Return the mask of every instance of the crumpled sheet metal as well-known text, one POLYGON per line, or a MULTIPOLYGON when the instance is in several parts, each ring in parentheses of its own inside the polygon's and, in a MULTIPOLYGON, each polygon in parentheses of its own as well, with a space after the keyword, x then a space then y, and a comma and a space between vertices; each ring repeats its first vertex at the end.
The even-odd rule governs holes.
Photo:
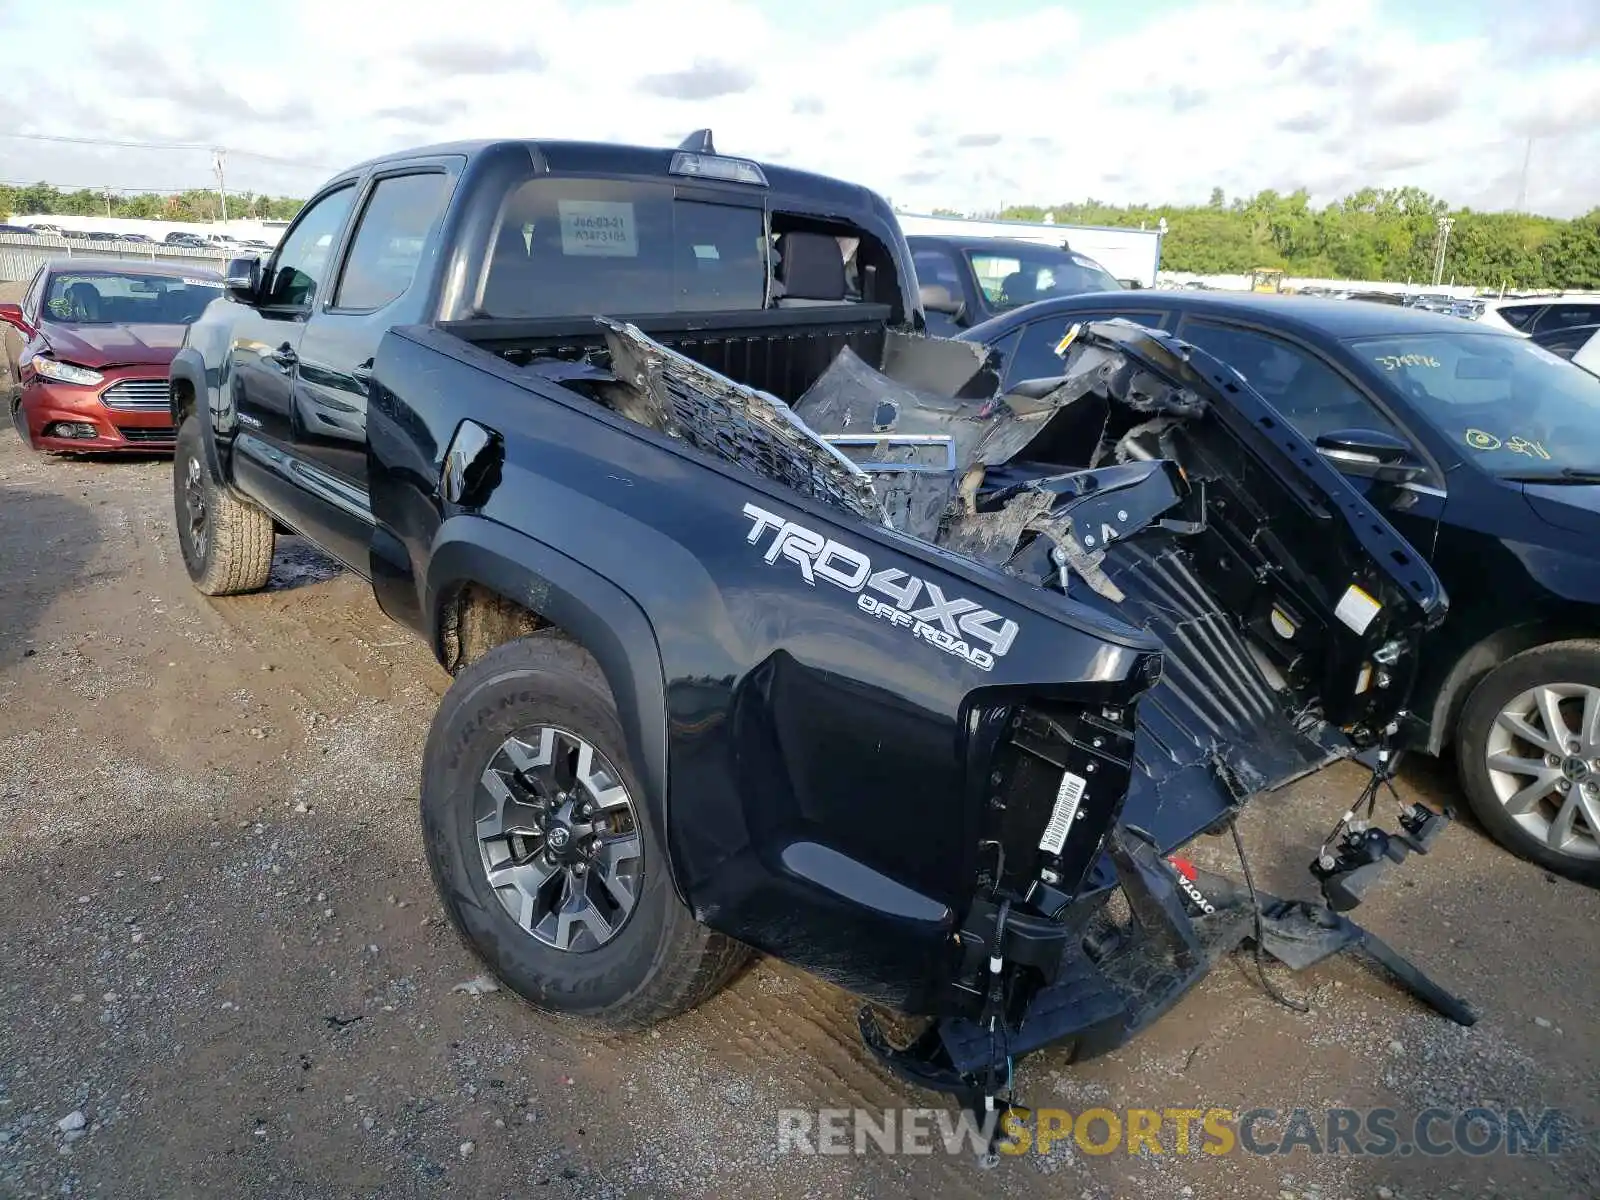
POLYGON ((1201 416, 1208 408, 1206 399, 1189 389, 1175 386, 1111 347, 1075 340, 1066 352, 1065 373, 1068 380, 1091 376, 1094 381, 1091 386, 1103 388, 1112 398, 1135 411, 1183 417, 1201 416))
MULTIPOLYGON (((974 353, 963 343, 902 335, 892 340, 885 359, 899 378, 875 369, 847 347, 796 403, 794 413, 823 437, 886 435, 948 438, 954 450, 955 469, 944 473, 927 470, 911 473, 865 468, 877 475, 878 491, 896 528, 928 540, 935 540, 948 520, 971 507, 954 505, 962 481, 973 468, 1005 462, 1021 453, 1063 406, 1104 384, 1105 370, 1086 369, 1043 397, 959 396, 960 392, 992 375, 987 352, 974 353)), ((874 463, 885 466, 906 460, 910 451, 888 445, 874 463)))
MULTIPOLYGON (((795 413, 821 435, 881 433, 948 436, 955 442, 957 475, 976 464, 992 465, 1010 460, 1023 450, 1063 406, 1107 384, 1109 368, 1096 363, 1068 377, 1041 398, 990 395, 960 398, 888 377, 847 348, 795 404, 795 413)), ((910 375, 911 349, 901 347, 902 372, 910 375)), ((933 346, 940 339, 919 339, 933 346)))
POLYGON ((742 385, 649 338, 635 326, 599 318, 611 358, 612 374, 637 394, 638 419, 711 454, 790 487, 805 496, 835 505, 874 523, 890 524, 870 475, 835 448, 816 436, 786 403, 771 395, 742 385))
POLYGON ((1029 489, 1010 497, 998 511, 965 513, 953 519, 939 542, 945 548, 1003 570, 1009 566, 1025 533, 1031 532, 1049 539, 1071 573, 1080 578, 1097 593, 1117 604, 1123 600, 1123 593, 1101 568, 1104 550, 1089 551, 1076 537, 1071 519, 1067 515, 1051 516, 1051 509, 1059 497, 1045 491, 1029 489))

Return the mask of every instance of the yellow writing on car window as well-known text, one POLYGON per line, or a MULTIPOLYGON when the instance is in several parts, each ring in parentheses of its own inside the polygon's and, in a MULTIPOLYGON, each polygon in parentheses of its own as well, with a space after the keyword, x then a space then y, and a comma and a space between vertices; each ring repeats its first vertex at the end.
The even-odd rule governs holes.
POLYGON ((1376 357, 1375 362, 1384 367, 1386 371, 1393 371, 1402 367, 1423 367, 1436 368, 1442 365, 1439 360, 1431 356, 1419 354, 1408 354, 1404 355, 1384 355, 1376 357))
POLYGON ((1537 457, 1548 461, 1551 457, 1541 443, 1517 436, 1506 440, 1504 448, 1515 453, 1525 454, 1531 457, 1537 457))
POLYGON ((1495 435, 1478 429, 1467 429, 1464 435, 1464 440, 1469 447, 1482 452, 1489 452, 1503 449, 1511 452, 1539 458, 1549 461, 1552 457, 1541 442, 1515 435, 1503 440, 1495 435))

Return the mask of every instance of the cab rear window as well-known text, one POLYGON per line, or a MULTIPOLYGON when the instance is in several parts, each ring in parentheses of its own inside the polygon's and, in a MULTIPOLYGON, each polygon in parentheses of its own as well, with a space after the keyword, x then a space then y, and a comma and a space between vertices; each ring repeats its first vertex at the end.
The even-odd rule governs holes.
POLYGON ((671 184, 564 178, 532 180, 510 193, 503 207, 479 310, 491 317, 556 317, 583 314, 633 315, 762 309, 767 297, 768 257, 762 209, 676 198, 671 184))

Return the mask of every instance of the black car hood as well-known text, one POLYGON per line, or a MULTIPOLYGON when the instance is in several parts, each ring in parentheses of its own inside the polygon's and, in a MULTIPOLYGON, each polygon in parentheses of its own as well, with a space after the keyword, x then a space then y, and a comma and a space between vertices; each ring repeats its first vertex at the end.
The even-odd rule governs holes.
POLYGON ((1546 484, 1526 483, 1524 487, 1524 495, 1529 505, 1540 518, 1556 527, 1594 539, 1600 539, 1600 485, 1586 484, 1546 484))

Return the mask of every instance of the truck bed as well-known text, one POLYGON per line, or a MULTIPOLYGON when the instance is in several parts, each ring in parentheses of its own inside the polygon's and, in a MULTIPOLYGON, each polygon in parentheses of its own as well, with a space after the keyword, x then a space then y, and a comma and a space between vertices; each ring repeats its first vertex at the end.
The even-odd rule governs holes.
MULTIPOLYGON (((729 378, 793 404, 847 347, 869 363, 881 360, 891 311, 888 305, 851 303, 725 313, 697 313, 632 319, 631 323, 660 343, 729 378)), ((551 319, 479 320, 442 323, 441 329, 519 365, 536 357, 576 360, 605 349, 604 331, 593 317, 551 319)))

